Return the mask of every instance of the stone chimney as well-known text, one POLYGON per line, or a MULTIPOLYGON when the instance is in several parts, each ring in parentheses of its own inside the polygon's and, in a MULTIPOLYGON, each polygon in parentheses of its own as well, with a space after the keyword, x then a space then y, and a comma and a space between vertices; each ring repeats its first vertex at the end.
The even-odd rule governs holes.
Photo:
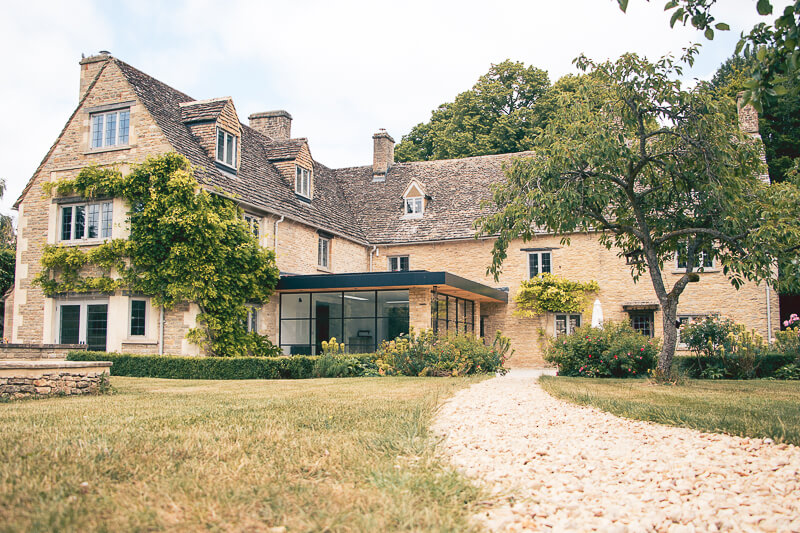
POLYGON ((374 145, 373 170, 373 181, 381 181, 385 180, 386 175, 394 160, 394 148, 395 142, 393 138, 387 133, 385 129, 381 128, 378 132, 373 135, 374 145))
POLYGON ((108 51, 101 51, 96 55, 82 58, 79 63, 80 65, 80 77, 79 100, 83 98, 89 86, 95 78, 105 62, 112 57, 108 51))
POLYGON ((737 103, 738 117, 740 130, 745 133, 752 135, 759 135, 759 119, 757 111, 751 104, 743 105, 744 101, 744 93, 738 93, 737 103))
POLYGON ((250 127, 275 140, 283 140, 291 138, 291 127, 292 117, 287 111, 281 110, 270 111, 251 114, 248 118, 250 127))

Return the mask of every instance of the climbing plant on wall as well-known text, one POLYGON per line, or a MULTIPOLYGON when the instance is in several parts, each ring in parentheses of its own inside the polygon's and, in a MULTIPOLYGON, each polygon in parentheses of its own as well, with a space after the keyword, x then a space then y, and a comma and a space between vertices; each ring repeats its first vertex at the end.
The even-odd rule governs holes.
POLYGON ((99 291, 109 293, 121 288, 151 296, 154 304, 170 308, 180 302, 193 302, 199 306, 198 327, 191 330, 187 336, 190 341, 205 347, 210 355, 224 356, 257 355, 276 355, 279 351, 267 338, 246 330, 247 303, 259 305, 267 302, 279 278, 274 251, 262 248, 243 219, 241 209, 230 199, 201 188, 187 160, 178 154, 171 153, 156 157, 151 157, 124 176, 117 169, 86 167, 74 178, 46 184, 46 192, 58 195, 76 194, 89 199, 99 197, 122 197, 129 206, 128 220, 130 235, 127 240, 115 239, 85 251, 77 247, 46 246, 41 259, 43 269, 37 279, 46 295, 51 296, 61 293, 99 291))
POLYGON ((514 298, 517 307, 514 313, 519 316, 532 317, 549 312, 570 313, 581 312, 587 305, 589 295, 600 290, 596 281, 582 282, 572 281, 550 273, 542 273, 529 280, 524 280, 514 298))

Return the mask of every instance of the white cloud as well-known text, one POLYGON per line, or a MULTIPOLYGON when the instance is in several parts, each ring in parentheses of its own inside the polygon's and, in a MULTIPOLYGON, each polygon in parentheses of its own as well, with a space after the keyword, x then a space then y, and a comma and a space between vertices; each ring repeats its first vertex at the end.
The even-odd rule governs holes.
POLYGON ((671 31, 660 1, 632 0, 627 14, 620 13, 615 0, 439 1, 384 2, 356 0, 344 2, 311 1, 275 2, 188 0, 173 4, 151 0, 113 4, 85 2, 54 2, 7 6, 0 22, 0 43, 8 53, 3 69, 9 74, 0 90, 4 102, 11 102, 4 123, 16 125, 0 131, 3 167, 1 173, 10 183, 2 207, 7 211, 53 141, 77 102, 79 53, 110 49, 115 56, 197 98, 231 95, 243 121, 251 112, 282 108, 294 115, 293 134, 309 137, 314 157, 331 166, 367 165, 371 160, 371 134, 385 126, 397 140, 415 124, 426 120, 432 109, 470 87, 491 63, 509 58, 549 70, 552 81, 573 70, 571 60, 582 52, 595 59, 613 58, 629 50, 654 58, 669 52, 677 54, 693 39, 705 43, 693 76, 708 77, 722 60, 731 54, 738 33, 757 22, 753 0, 728 0, 719 9, 719 19, 730 22, 733 30, 709 43, 691 28, 677 27, 671 31))

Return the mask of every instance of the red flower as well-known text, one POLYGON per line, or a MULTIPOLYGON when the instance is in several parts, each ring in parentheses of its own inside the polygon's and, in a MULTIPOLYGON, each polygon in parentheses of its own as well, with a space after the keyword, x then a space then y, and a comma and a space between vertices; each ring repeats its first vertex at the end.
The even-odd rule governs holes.
POLYGON ((639 350, 643 352, 645 349, 644 347, 643 347, 639 350))

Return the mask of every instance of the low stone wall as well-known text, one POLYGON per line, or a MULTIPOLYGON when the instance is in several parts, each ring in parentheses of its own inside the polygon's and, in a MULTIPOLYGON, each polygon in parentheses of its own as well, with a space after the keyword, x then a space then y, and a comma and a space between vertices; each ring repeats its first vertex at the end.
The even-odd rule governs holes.
POLYGON ((67 352, 74 350, 86 350, 86 345, 56 344, 0 344, 0 360, 41 360, 45 359, 56 360, 62 360, 66 359, 67 352))
POLYGON ((0 361, 0 398, 6 398, 17 399, 32 396, 92 394, 100 392, 107 382, 110 369, 112 362, 106 362, 36 361, 7 361, 0 361))

